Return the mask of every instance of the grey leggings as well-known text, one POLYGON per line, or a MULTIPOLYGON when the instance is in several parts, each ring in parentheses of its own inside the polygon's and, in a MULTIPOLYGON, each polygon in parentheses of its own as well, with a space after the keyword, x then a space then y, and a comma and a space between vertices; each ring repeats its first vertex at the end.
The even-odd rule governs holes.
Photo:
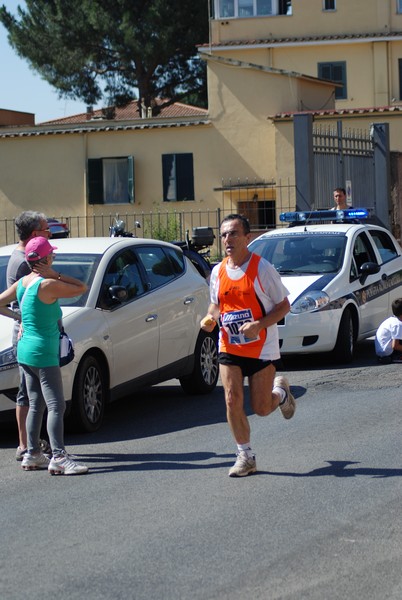
POLYGON ((65 403, 62 382, 60 366, 48 367, 33 367, 22 364, 20 365, 24 373, 29 399, 29 410, 26 422, 28 445, 28 452, 33 453, 40 452, 39 439, 43 417, 46 407, 48 408, 47 425, 47 429, 52 450, 54 456, 64 450, 64 421, 65 403))

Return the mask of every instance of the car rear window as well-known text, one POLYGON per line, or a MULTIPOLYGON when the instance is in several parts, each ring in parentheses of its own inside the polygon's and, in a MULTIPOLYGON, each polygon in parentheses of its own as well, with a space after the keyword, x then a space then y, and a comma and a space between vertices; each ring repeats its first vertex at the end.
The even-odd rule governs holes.
POLYGON ((176 278, 179 274, 183 272, 184 266, 183 260, 180 256, 180 251, 173 250, 165 253, 165 248, 150 245, 145 247, 136 247, 135 251, 144 267, 150 290, 155 289, 176 278))
POLYGON ((371 230, 370 234, 379 253, 381 257, 381 262, 384 263, 389 261, 398 256, 397 250, 390 236, 385 232, 377 230, 371 230))

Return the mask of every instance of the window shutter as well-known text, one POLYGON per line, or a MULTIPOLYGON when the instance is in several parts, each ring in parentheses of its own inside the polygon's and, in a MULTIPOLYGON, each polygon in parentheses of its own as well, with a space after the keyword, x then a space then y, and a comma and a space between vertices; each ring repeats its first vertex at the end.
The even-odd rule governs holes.
POLYGON ((194 184, 193 161, 193 153, 183 153, 181 154, 168 154, 162 155, 163 192, 163 201, 179 201, 194 200, 194 184))
POLYGON ((102 159, 88 159, 88 204, 104 204, 103 191, 103 178, 102 159))
POLYGON ((332 79, 332 72, 331 65, 329 64, 322 63, 318 65, 318 69, 319 73, 318 74, 320 78, 330 80, 332 79))
POLYGON ((128 163, 128 184, 129 202, 133 204, 135 201, 135 186, 134 163, 134 158, 133 156, 129 156, 127 157, 128 163))
POLYGON ((346 62, 342 61, 343 62, 325 63, 318 63, 318 77, 336 82, 342 84, 344 88, 335 88, 335 99, 343 99, 347 98, 346 66, 346 62))
POLYGON ((193 161, 193 155, 190 153, 176 154, 176 170, 177 192, 177 200, 181 201, 194 200, 194 184, 193 161))

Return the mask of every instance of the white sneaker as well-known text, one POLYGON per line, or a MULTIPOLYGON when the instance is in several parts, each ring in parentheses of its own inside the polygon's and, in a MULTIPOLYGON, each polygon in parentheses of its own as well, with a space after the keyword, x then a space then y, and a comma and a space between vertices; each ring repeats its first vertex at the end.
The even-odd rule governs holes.
POLYGON ((274 388, 279 387, 283 389, 286 394, 285 399, 283 403, 279 405, 279 410, 280 408, 282 414, 285 419, 289 419, 293 417, 296 409, 296 404, 295 399, 291 393, 289 384, 286 378, 282 376, 277 376, 274 381, 274 388))
POLYGON ((47 469, 50 462, 49 458, 42 453, 39 453, 34 455, 26 452, 23 457, 21 465, 23 470, 34 470, 47 469))
POLYGON ((48 470, 51 475, 75 475, 86 474, 88 471, 88 467, 79 463, 75 462, 66 452, 64 452, 56 457, 52 457, 48 466, 48 470))
POLYGON ((244 451, 237 453, 237 458, 235 463, 229 471, 229 477, 241 477, 246 476, 252 473, 255 473, 257 469, 256 464, 256 460, 255 456, 248 456, 244 451))

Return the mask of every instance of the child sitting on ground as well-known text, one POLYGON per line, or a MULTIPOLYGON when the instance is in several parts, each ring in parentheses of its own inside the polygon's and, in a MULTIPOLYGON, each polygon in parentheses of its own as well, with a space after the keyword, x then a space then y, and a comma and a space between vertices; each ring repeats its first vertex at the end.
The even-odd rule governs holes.
POLYGON ((392 316, 383 321, 376 332, 375 341, 375 352, 380 363, 387 364, 394 362, 402 363, 402 298, 397 298, 392 303, 392 311, 394 316, 392 316))

